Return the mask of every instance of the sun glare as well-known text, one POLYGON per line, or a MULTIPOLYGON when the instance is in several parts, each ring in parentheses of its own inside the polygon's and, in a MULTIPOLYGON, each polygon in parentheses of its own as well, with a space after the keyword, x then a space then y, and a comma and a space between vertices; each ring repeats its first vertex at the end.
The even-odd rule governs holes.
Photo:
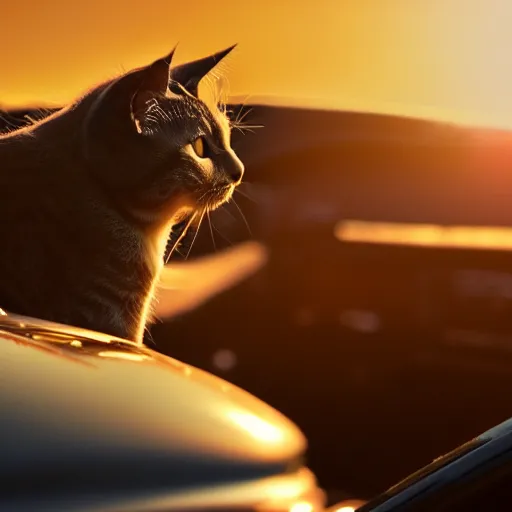
POLYGON ((281 441, 283 436, 282 431, 278 428, 255 415, 247 412, 231 411, 229 414, 229 418, 236 424, 257 439, 257 440, 269 443, 277 443, 281 441))

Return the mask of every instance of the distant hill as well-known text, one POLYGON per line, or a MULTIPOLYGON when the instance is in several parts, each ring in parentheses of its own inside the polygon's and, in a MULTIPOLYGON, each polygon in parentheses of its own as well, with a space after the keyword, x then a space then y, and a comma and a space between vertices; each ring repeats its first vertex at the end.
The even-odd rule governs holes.
MULTIPOLYGON (((234 130, 232 138, 234 147, 246 166, 246 187, 261 191, 257 205, 240 197, 238 200, 252 225, 269 223, 297 222, 297 228, 307 225, 308 211, 331 211, 331 216, 377 220, 445 223, 512 225, 512 132, 456 125, 448 123, 389 115, 258 104, 247 105, 233 104, 228 107, 238 116, 243 116, 250 129, 244 133, 234 130), (252 124, 263 127, 251 129, 252 124)), ((9 130, 41 118, 57 110, 32 107, 25 109, 0 109, 0 130, 9 130)))

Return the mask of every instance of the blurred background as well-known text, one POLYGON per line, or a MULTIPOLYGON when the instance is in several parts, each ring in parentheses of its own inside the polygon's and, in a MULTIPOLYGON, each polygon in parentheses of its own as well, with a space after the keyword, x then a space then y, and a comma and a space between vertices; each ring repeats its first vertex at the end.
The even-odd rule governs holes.
POLYGON ((196 308, 156 325, 151 332, 156 349, 216 374, 252 392, 289 416, 303 429, 310 442, 310 465, 334 501, 346 496, 369 498, 451 448, 512 415, 508 390, 512 380, 512 131, 512 72, 508 62, 512 5, 506 0, 428 0, 319 0, 315 2, 157 2, 68 2, 64 1, 2 4, 1 28, 5 47, 0 56, 0 104, 5 108, 65 104, 90 85, 165 54, 179 41, 176 62, 194 59, 239 41, 239 47, 221 68, 234 110, 259 129, 233 133, 233 145, 246 165, 246 181, 233 203, 212 215, 212 228, 204 224, 190 252, 190 259, 216 254, 251 239, 268 253, 256 273, 196 308))

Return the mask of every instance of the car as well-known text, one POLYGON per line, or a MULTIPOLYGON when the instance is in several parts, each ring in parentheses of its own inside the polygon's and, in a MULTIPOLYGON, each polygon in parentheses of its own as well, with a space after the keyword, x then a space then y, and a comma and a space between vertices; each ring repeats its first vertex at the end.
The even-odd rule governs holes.
POLYGON ((99 333, 0 311, 0 367, 3 384, 0 388, 0 435, 2 491, 0 495, 0 510, 25 512, 196 511, 349 512, 447 512, 508 511, 512 505, 512 419, 507 420, 438 459, 370 501, 346 500, 325 510, 325 495, 304 463, 306 441, 298 428, 271 407, 222 379, 136 344, 99 333))
POLYGON ((190 511, 278 511, 314 512, 323 510, 324 494, 318 487, 314 476, 304 464, 306 440, 297 427, 274 409, 242 390, 212 375, 133 343, 93 332, 0 311, 0 454, 0 472, 2 483, 0 510, 25 512, 190 511))
MULTIPOLYGON (((434 510, 440 512, 478 512, 487 510, 495 512, 505 512, 512 509, 512 418, 505 421, 437 459, 372 500, 356 508, 357 512, 428 512, 434 510)), ((349 510, 344 503, 328 508, 328 512, 344 512, 349 510)))

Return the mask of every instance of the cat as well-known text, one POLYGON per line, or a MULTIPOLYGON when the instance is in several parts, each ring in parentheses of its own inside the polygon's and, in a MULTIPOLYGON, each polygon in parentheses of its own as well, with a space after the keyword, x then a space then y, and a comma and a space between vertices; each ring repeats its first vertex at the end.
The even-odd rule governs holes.
POLYGON ((142 343, 153 294, 164 260, 163 256, 172 226, 184 221, 198 223, 204 214, 229 200, 242 179, 244 166, 230 145, 230 123, 224 111, 199 99, 198 84, 232 50, 233 46, 208 57, 173 67, 171 63, 175 50, 165 57, 93 88, 76 102, 24 127, 0 136, 0 308, 10 312, 75 326, 142 343))
POLYGON ((0 107, 0 134, 8 132, 34 123, 60 110, 60 107, 42 108, 33 108, 5 109, 0 107))

